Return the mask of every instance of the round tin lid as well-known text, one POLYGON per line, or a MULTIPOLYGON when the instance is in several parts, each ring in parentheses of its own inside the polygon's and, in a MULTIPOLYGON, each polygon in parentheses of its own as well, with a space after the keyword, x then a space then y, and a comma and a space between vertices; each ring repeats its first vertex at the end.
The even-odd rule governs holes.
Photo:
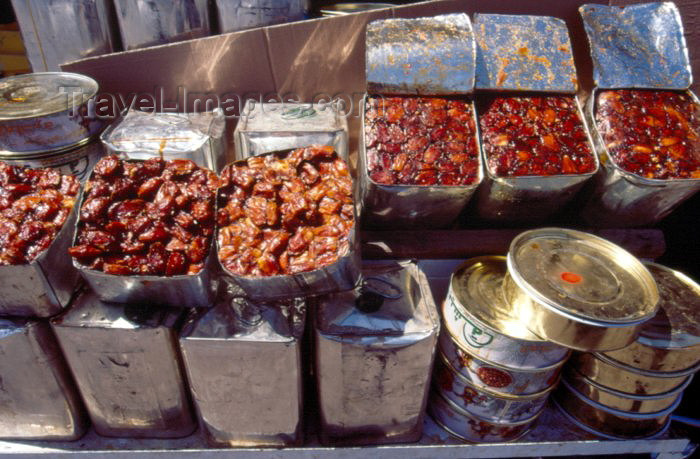
POLYGON ((35 117, 69 110, 74 107, 82 104, 96 94, 98 90, 98 83, 90 77, 78 74, 61 72, 47 72, 19 75, 0 79, 0 120, 11 120, 35 117))
POLYGON ((651 273, 659 289, 659 310, 655 316, 643 325, 637 341, 649 347, 662 349, 677 348, 685 348, 700 345, 700 286, 686 275, 661 265, 653 263, 644 263, 651 273))
POLYGON ((620 247, 604 239, 582 232, 558 228, 543 228, 522 233, 512 241, 508 255, 508 269, 515 282, 540 304, 568 315, 602 325, 616 325, 641 323, 655 315, 659 296, 654 279, 640 261, 620 247))
POLYGON ((505 300, 502 288, 503 280, 507 271, 506 256, 486 256, 472 259, 467 262, 456 271, 452 279, 452 288, 460 304, 467 309, 468 313, 486 326, 512 338, 533 341, 544 341, 528 330, 525 324, 513 315, 512 306, 505 300))

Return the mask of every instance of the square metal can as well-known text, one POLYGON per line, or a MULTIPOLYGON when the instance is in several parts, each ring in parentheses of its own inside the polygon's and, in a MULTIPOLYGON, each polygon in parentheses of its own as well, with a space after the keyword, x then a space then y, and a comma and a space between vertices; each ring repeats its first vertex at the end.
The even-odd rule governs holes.
POLYGON ((363 289, 329 295, 320 299, 314 320, 315 354, 315 367, 321 423, 321 440, 325 443, 354 444, 375 444, 417 441, 421 435, 435 350, 440 326, 437 310, 427 279, 414 262, 366 262, 363 267, 363 289), (369 299, 367 295, 376 299, 377 294, 385 299, 378 309, 366 308, 358 303, 369 299))
POLYGON ((251 447, 276 447, 299 444, 302 439, 302 400, 303 388, 301 343, 304 327, 306 308, 304 300, 295 299, 274 303, 253 303, 241 297, 222 301, 210 310, 193 313, 186 323, 180 336, 180 345, 190 384, 193 400, 201 426, 210 443, 217 445, 251 447))
POLYGON ((97 433, 104 436, 176 438, 190 435, 196 427, 191 408, 177 344, 178 326, 184 314, 182 310, 157 308, 142 304, 121 305, 104 303, 91 291, 85 290, 80 293, 66 312, 50 321, 52 325, 97 433))
POLYGON ((0 419, 0 438, 6 438, 30 440, 76 440, 85 433, 88 423, 88 419, 72 378, 48 323, 34 320, 1 318, 0 325, 0 404, 2 415, 0 419))

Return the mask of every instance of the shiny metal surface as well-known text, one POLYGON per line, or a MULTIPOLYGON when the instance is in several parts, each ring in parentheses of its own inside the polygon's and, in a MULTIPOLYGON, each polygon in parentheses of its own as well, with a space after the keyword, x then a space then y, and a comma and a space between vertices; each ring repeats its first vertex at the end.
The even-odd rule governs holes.
POLYGON ((661 265, 647 262, 645 265, 655 279, 660 295, 659 310, 656 316, 643 325, 635 342, 620 350, 605 352, 604 355, 629 366, 643 370, 666 372, 682 371, 695 366, 700 362, 700 285, 682 273, 661 265))
MULTIPOLYGON (((585 183, 595 176, 600 166, 594 147, 593 141, 578 96, 574 96, 579 116, 583 124, 595 163, 595 169, 589 173, 579 174, 544 176, 531 176, 499 177, 489 170, 487 157, 483 147, 481 153, 485 171, 484 180, 476 195, 476 212, 480 218, 496 221, 523 222, 544 221, 560 210, 574 198, 585 183)), ((478 141, 482 144, 480 128, 478 141)))
POLYGON ((484 256, 470 259, 463 263, 451 276, 447 297, 442 306, 442 315, 445 325, 445 329, 459 345, 478 357, 507 366, 526 368, 540 368, 547 367, 560 363, 568 357, 569 350, 552 342, 543 340, 528 330, 526 324, 513 312, 511 304, 505 301, 502 288, 503 279, 507 272, 506 257, 498 256, 484 256))
POLYGON ((22 319, 0 318, 0 412, 0 438, 55 440, 76 440, 85 433, 87 426, 87 417, 71 376, 58 348, 55 338, 48 324, 44 322, 22 319))
POLYGON ((98 92, 98 83, 90 77, 73 73, 61 72, 46 72, 20 75, 0 79, 0 153, 5 155, 10 154, 44 153, 58 149, 76 146, 100 132, 103 127, 103 121, 95 117, 94 110, 90 110, 91 100, 98 92))
POLYGON ((360 13, 378 9, 390 8, 398 5, 390 3, 380 3, 370 2, 354 3, 350 2, 348 3, 339 3, 323 6, 320 10, 321 15, 325 17, 341 16, 347 14, 360 13))
POLYGON ((124 49, 128 50, 202 37, 210 35, 210 20, 207 0, 114 0, 117 19, 124 49))
POLYGON ((49 247, 28 264, 16 265, 0 265, 0 315, 46 318, 57 314, 67 306, 80 281, 80 275, 71 263, 71 259, 67 254, 67 250, 72 244, 72 237, 77 217, 82 189, 76 197, 74 206, 49 247))
POLYGON ((61 64, 88 57, 111 53, 117 50, 118 38, 112 25, 114 20, 111 2, 107 0, 12 0, 12 6, 21 29, 27 56, 34 72, 59 71, 61 64))
POLYGON ((4 153, 0 152, 0 161, 24 167, 37 168, 43 168, 48 167, 56 169, 62 173, 76 176, 82 183, 86 180, 97 162, 104 154, 103 147, 98 138, 92 138, 85 141, 82 145, 39 154, 26 154, 4 153))
MULTIPOLYGON (((587 191, 589 196, 580 213, 586 222, 597 227, 631 227, 651 225, 663 219, 684 201, 700 190, 700 179, 650 179, 625 171, 616 164, 605 144, 595 122, 597 106, 596 102, 599 91, 596 87, 589 97, 585 113, 592 133, 595 148, 602 166, 591 182, 591 187, 587 191)), ((688 90, 686 92, 693 100, 700 111, 700 101, 694 93, 688 90)))
POLYGON ((463 13, 440 15, 427 18, 401 19, 397 18, 379 20, 368 23, 366 31, 366 79, 368 92, 381 94, 440 95, 471 94, 474 88, 476 52, 472 27, 469 17, 463 13))
POLYGON ((684 390, 690 383, 693 378, 688 378, 684 383, 669 392, 653 395, 634 395, 621 392, 607 388, 582 375, 574 367, 570 367, 565 371, 563 379, 572 387, 589 399, 611 408, 631 413, 651 413, 661 411, 669 407, 675 403, 677 399, 681 397, 684 390))
POLYGON ((321 439, 323 443, 346 444, 374 444, 418 441, 421 434, 439 325, 438 313, 426 278, 414 262, 364 262, 362 276, 384 279, 400 289, 402 296, 397 299, 386 299, 377 311, 364 313, 355 307, 358 291, 336 293, 319 299, 314 325, 316 347, 315 364, 321 424, 321 439))
MULTIPOLYGON (((483 179, 484 171, 480 144, 478 139, 473 140, 477 142, 478 156, 478 176, 473 184, 462 186, 383 185, 377 183, 369 177, 366 158, 364 113, 365 107, 363 102, 361 113, 361 136, 358 155, 358 191, 361 202, 363 225, 367 227, 387 229, 430 228, 443 228, 454 222, 467 204, 483 179)), ((474 123, 478 126, 473 103, 474 123)))
POLYGON ((100 137, 108 153, 113 153, 125 158, 146 160, 150 157, 159 156, 165 159, 189 159, 201 167, 220 172, 226 162, 225 141, 224 137, 225 125, 223 110, 218 109, 211 112, 202 112, 182 114, 174 113, 148 113, 130 109, 125 116, 105 130, 100 137))
POLYGON ((234 300, 227 298, 210 310, 191 314, 180 336, 180 345, 193 399, 200 421, 211 443, 219 446, 274 447, 298 444, 302 439, 302 377, 301 344, 307 307, 302 299, 270 304, 255 304, 241 298, 234 300))
POLYGON ((177 346, 177 325, 184 312, 174 309, 161 309, 148 304, 117 305, 104 303, 92 292, 84 290, 65 313, 53 319, 51 323, 86 406, 95 429, 101 435, 110 436, 174 438, 189 435, 196 427, 191 410, 177 346))
POLYGON ((247 0, 215 0, 218 17, 218 22, 221 33, 226 33, 250 28, 276 24, 304 19, 309 10, 309 0, 259 0, 255 1, 247 0))
POLYGON ((445 398, 452 401, 465 411, 474 415, 493 422, 516 422, 528 420, 542 411, 551 391, 556 386, 554 385, 538 393, 526 396, 504 395, 490 390, 482 385, 478 385, 467 379, 451 366, 442 352, 438 351, 433 379, 434 389, 445 398))
POLYGON ((679 372, 652 372, 636 369, 617 362, 599 353, 574 353, 570 359, 568 365, 576 370, 582 375, 604 387, 628 394, 639 395, 653 395, 666 393, 674 390, 686 383, 700 367, 698 366, 679 372))
POLYGON ((571 45, 566 23, 562 19, 546 16, 491 14, 475 13, 474 18, 474 33, 477 47, 476 88, 488 90, 540 91, 567 93, 572 94, 576 92, 578 86, 571 45))
POLYGON ((664 410, 653 413, 629 413, 607 407, 584 396, 568 384, 566 380, 562 380, 558 390, 554 392, 553 397, 559 406, 572 417, 594 430, 620 439, 643 438, 654 436, 664 429, 670 415, 678 406, 680 402, 680 397, 670 406, 664 410))
POLYGON ((595 4, 582 5, 579 10, 589 42, 593 64, 593 75, 596 86, 603 88, 628 88, 632 87, 645 88, 686 89, 692 84, 692 73, 680 14, 676 5, 672 2, 656 2, 619 7, 595 4))
POLYGON ((493 442, 507 442, 516 440, 528 432, 539 415, 541 411, 531 418, 517 423, 493 422, 474 415, 463 410, 457 405, 437 392, 432 391, 428 407, 431 416, 435 422, 449 433, 465 441, 474 443, 493 442))
POLYGON ((503 395, 516 395, 520 396, 540 393, 556 383, 565 360, 549 367, 536 369, 510 367, 476 357, 453 341, 448 333, 444 329, 439 338, 439 350, 444 354, 450 365, 466 379, 478 386, 503 395))
POLYGON ((339 156, 349 163, 348 132, 347 115, 342 111, 347 109, 336 103, 326 104, 265 103, 249 100, 244 107, 234 133, 235 153, 238 160, 268 152, 305 147, 311 145, 331 145, 339 156))

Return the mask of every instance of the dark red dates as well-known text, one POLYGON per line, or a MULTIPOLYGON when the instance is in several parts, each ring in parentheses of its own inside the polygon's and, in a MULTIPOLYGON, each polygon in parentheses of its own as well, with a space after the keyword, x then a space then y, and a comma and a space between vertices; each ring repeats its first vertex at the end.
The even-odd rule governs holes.
POLYGON ((204 170, 187 160, 164 160, 156 158, 140 162, 122 160, 112 155, 103 158, 97 163, 91 178, 86 185, 86 195, 80 211, 79 229, 76 244, 68 252, 87 267, 116 275, 153 275, 166 276, 196 274, 201 270, 210 246, 214 227, 215 192, 219 185, 219 179, 213 172, 204 170))

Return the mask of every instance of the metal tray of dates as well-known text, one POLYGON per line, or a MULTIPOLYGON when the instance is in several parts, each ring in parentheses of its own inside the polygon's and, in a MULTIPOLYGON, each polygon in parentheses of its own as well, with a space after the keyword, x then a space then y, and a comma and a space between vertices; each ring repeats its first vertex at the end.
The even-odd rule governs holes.
MULTIPOLYGON (((216 210, 214 201, 211 210, 211 238, 207 244, 206 237, 199 250, 205 254, 200 262, 190 258, 190 268, 197 264, 199 269, 192 274, 181 273, 179 269, 174 275, 170 275, 170 255, 178 249, 165 252, 168 256, 165 275, 139 274, 115 271, 110 273, 91 268, 74 257, 73 263, 101 301, 117 303, 129 303, 142 302, 153 305, 177 307, 209 307, 213 301, 215 289, 216 258, 213 247, 214 219, 216 210)), ((112 155, 104 158, 96 165, 91 175, 80 203, 80 216, 75 227, 72 250, 78 246, 81 228, 86 216, 82 209, 88 199, 101 199, 99 195, 95 198, 91 196, 89 186, 103 161, 114 159, 123 164, 145 164, 151 161, 163 161, 156 158, 143 161, 139 160, 121 160, 112 155)), ((152 246, 152 240, 147 241, 141 237, 155 230, 150 217, 143 217, 149 219, 143 228, 129 232, 140 233, 135 242, 142 241, 152 246)), ((207 171, 186 160, 169 160, 161 167, 163 171, 170 163, 176 169, 176 163, 188 169, 192 173, 196 170, 207 171)), ((150 273, 149 269, 159 264, 146 255, 141 262, 141 270, 150 273)), ((163 188, 159 185, 147 194, 156 198, 146 198, 157 202, 163 188)), ((128 218, 137 217, 142 214, 131 215, 129 210, 125 208, 125 214, 128 218)), ((109 200, 115 199, 113 189, 108 196, 109 200)), ((201 220, 195 220, 196 227, 202 227, 201 220)), ((172 206, 177 205, 177 199, 172 197, 172 206)), ((197 198, 197 203, 206 203, 206 200, 197 198)), ((208 171, 204 173, 215 176, 212 172, 208 171)), ((136 199, 122 201, 122 204, 136 199)), ((212 190, 212 202, 215 195, 212 190)), ((162 177, 154 175, 153 179, 162 177)), ((113 183, 110 188, 117 187, 113 183)), ((110 212, 103 210, 101 214, 110 212)), ((171 233, 166 227, 164 231, 171 233)), ((108 201, 107 207, 113 202, 108 201)), ((175 173, 182 176, 182 172, 175 173)))
MULTIPOLYGON (((275 300, 295 297, 320 295, 354 288, 360 274, 356 208, 352 202, 341 204, 339 209, 323 208, 325 199, 334 200, 327 195, 332 191, 340 193, 337 180, 333 185, 334 189, 327 188, 328 180, 319 180, 321 176, 331 178, 332 172, 305 167, 313 160, 331 160, 332 167, 342 163, 342 175, 351 181, 347 165, 330 146, 311 146, 295 150, 265 153, 229 164, 222 174, 222 181, 231 180, 229 184, 224 183, 218 192, 217 201, 219 205, 216 248, 223 276, 233 281, 253 300, 275 300), (284 163, 290 155, 307 155, 296 165, 303 170, 297 174, 302 178, 277 176, 270 173, 290 166, 284 163), (302 206, 295 210, 298 200, 291 204, 292 194, 289 183, 308 180, 310 184, 304 185, 302 206), (239 166, 244 169, 263 168, 265 172, 254 179, 232 171, 239 166), (307 211, 311 211, 317 221, 320 217, 338 217, 312 229, 307 211), (337 225, 343 226, 349 217, 354 222, 345 236, 337 225), (269 198, 270 193, 279 197, 280 204, 269 198), (301 230, 320 230, 312 235, 301 230), (317 193, 316 198, 308 197, 309 193, 317 193), (310 252, 316 246, 316 256, 310 252), (293 243, 298 250, 290 248, 293 243), (290 197, 281 197, 287 192, 290 197), (291 218, 286 221, 288 211, 291 218)), ((347 198, 352 199, 352 186, 350 181, 349 188, 343 191, 347 198)), ((332 207, 338 203, 327 203, 332 207)))

